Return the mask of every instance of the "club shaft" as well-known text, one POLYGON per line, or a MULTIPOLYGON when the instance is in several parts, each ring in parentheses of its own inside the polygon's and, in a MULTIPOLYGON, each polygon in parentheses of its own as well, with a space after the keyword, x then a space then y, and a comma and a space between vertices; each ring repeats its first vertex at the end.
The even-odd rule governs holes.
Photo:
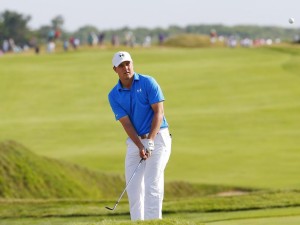
POLYGON ((135 175, 142 162, 144 159, 141 159, 139 162, 138 166, 136 167, 134 171, 126 185, 123 191, 120 196, 115 205, 111 210, 114 210, 120 201, 124 194, 127 189, 127 188, 130 183, 132 179, 135 175))

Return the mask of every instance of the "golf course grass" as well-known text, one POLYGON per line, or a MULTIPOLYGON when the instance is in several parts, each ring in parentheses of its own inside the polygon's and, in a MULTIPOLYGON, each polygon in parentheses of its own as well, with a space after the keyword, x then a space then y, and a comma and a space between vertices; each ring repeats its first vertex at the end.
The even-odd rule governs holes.
MULTIPOLYGON (((167 190, 163 221, 145 222, 141 224, 210 224, 214 225, 261 224, 300 224, 300 182, 299 178, 300 164, 299 146, 300 142, 300 48, 295 45, 258 48, 199 48, 195 49, 171 48, 127 49, 133 56, 135 72, 152 75, 160 84, 166 97, 165 112, 173 138, 172 154, 165 173, 166 183, 178 182, 199 187, 219 188, 227 193, 213 192, 206 192, 193 197, 193 191, 184 193, 184 198, 176 198, 176 191, 167 190), (245 193, 232 192, 224 187, 237 187, 251 192, 245 193)), ((19 143, 37 155, 69 164, 76 165, 96 173, 122 177, 124 170, 125 142, 126 136, 119 122, 115 121, 107 99, 107 94, 117 81, 117 76, 112 69, 111 60, 113 53, 120 49, 110 49, 84 48, 74 51, 35 55, 30 53, 24 54, 8 55, 0 56, 0 142, 5 143, 8 139, 19 143)), ((87 200, 67 200, 62 197, 58 199, 29 198, 16 199, 5 195, 0 202, 0 224, 130 224, 126 197, 114 213, 105 212, 105 204, 113 205, 123 185, 107 195, 116 197, 105 198, 92 187, 96 196, 93 200, 93 193, 87 200)), ((0 187, 5 187, 3 180, 0 174, 0 187)), ((167 185, 170 189, 183 186, 167 185)))

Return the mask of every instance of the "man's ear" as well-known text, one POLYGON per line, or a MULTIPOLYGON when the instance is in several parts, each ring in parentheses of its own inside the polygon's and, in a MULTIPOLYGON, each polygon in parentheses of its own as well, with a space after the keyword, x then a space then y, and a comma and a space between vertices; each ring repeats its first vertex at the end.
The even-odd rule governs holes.
POLYGON ((117 67, 113 66, 113 69, 116 73, 116 68, 117 67))

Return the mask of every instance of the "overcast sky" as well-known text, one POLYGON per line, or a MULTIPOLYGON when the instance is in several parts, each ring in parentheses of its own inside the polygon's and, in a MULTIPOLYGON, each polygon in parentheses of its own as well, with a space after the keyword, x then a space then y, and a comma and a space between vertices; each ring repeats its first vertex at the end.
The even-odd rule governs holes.
POLYGON ((180 26, 204 24, 241 25, 270 25, 293 28, 299 28, 300 14, 300 0, 205 0, 128 0, 124 1, 118 0, 0 0, 0 14, 6 10, 15 11, 22 14, 32 16, 29 26, 34 29, 38 28, 43 25, 50 25, 53 18, 58 15, 62 15, 64 19, 64 28, 69 31, 74 31, 83 26, 88 25, 92 25, 100 29, 113 29, 127 26, 131 28, 142 27, 152 28, 157 27, 165 28, 171 25, 176 25, 180 26), (295 18, 295 23, 291 25, 288 22, 289 17, 295 18))

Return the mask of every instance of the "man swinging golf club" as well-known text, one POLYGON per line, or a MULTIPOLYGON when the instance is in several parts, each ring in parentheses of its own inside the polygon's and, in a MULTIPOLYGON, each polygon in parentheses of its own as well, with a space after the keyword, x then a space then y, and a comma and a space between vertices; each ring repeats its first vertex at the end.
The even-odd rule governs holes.
POLYGON ((113 70, 117 73, 119 78, 118 82, 110 92, 108 98, 113 112, 114 112, 116 120, 119 120, 128 136, 126 143, 127 145, 127 150, 125 162, 126 189, 129 201, 131 220, 162 219, 162 206, 164 191, 164 170, 169 159, 171 151, 171 139, 166 119, 164 115, 164 109, 163 102, 165 100, 161 89, 155 79, 149 76, 140 74, 134 72, 133 61, 129 53, 120 51, 114 54, 112 61, 113 66, 113 70))

